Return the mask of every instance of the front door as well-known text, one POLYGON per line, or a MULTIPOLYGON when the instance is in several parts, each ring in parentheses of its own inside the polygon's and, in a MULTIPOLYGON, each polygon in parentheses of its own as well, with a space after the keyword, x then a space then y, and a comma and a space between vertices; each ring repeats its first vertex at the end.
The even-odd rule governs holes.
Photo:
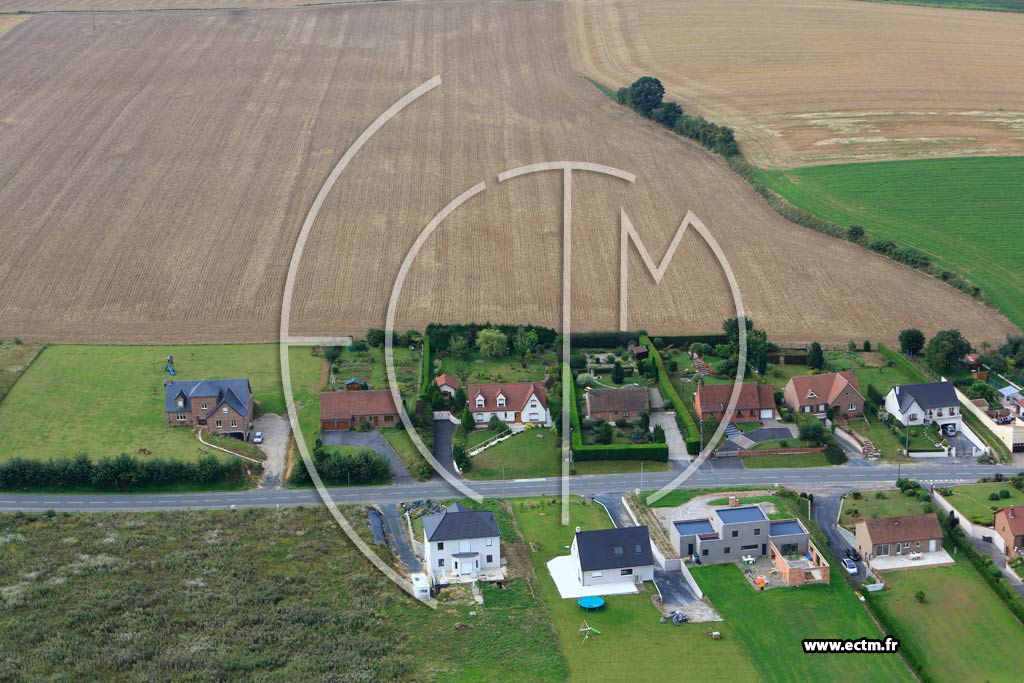
POLYGON ((929 552, 934 552, 936 549, 936 540, 932 538, 929 542, 929 552))

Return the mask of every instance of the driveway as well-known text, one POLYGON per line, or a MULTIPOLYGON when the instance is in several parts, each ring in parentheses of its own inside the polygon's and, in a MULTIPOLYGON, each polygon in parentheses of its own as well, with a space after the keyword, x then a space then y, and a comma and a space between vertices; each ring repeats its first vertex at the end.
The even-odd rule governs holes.
MULTIPOLYGON (((812 505, 812 516, 825 535, 833 552, 839 558, 840 564, 845 557, 845 550, 852 546, 836 522, 842 503, 842 495, 838 493, 815 495, 812 505)), ((866 566, 864 562, 857 562, 858 573, 855 578, 860 581, 867 581, 866 566)), ((834 571, 846 572, 842 566, 833 567, 834 571)))
POLYGON ((382 516, 389 543, 395 554, 409 573, 419 572, 423 570, 422 564, 415 554, 408 536, 407 527, 404 518, 396 504, 384 504, 377 507, 382 516))
POLYGON ((1006 570, 1007 556, 995 546, 995 545, 967 535, 967 537, 974 547, 980 552, 990 557, 995 565, 1001 569, 1005 578, 1018 594, 1024 597, 1024 583, 1013 573, 1006 570))
POLYGON ((393 484, 397 486, 415 484, 414 480, 401 460, 379 432, 374 430, 366 432, 340 431, 324 432, 321 438, 325 445, 344 446, 351 446, 369 449, 389 459, 393 476, 393 484))
POLYGON ((663 428, 669 452, 669 459, 689 462, 689 457, 684 440, 679 429, 676 419, 675 412, 651 412, 650 417, 651 425, 659 425, 663 428))
MULTIPOLYGON (((461 476, 456 469, 454 463, 452 453, 452 439, 457 426, 449 420, 434 420, 434 456, 444 468, 457 476, 461 476)), ((435 472, 433 478, 440 478, 439 474, 435 472)))
POLYGON ((284 416, 272 413, 266 413, 253 422, 254 432, 263 432, 263 443, 258 446, 267 457, 263 465, 263 475, 260 482, 260 488, 281 488, 291 431, 288 419, 284 416))

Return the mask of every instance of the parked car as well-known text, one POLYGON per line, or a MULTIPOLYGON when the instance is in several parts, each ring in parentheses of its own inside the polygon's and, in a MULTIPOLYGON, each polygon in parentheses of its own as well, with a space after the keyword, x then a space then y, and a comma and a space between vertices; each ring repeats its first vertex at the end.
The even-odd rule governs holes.
POLYGON ((956 424, 951 423, 942 426, 942 431, 945 436, 956 436, 957 433, 956 424))
POLYGON ((852 560, 848 558, 843 560, 843 565, 848 574, 854 575, 858 575, 858 569, 856 563, 852 560))
POLYGON ((263 440, 263 436, 262 432, 256 432, 252 440, 253 444, 262 444, 263 440))
POLYGON ((851 548, 847 548, 845 552, 845 556, 855 562, 858 562, 862 560, 861 556, 855 549, 851 548))

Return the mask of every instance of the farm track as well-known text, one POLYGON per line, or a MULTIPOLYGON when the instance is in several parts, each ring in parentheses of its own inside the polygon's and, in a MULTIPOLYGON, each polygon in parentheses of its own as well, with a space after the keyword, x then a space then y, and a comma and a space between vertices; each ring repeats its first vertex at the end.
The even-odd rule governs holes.
POLYGON ((787 167, 855 161, 961 156, 1024 155, 1024 15, 832 0, 569 0, 575 62, 583 73, 616 88, 642 75, 656 75, 684 108, 735 128, 749 160, 766 167, 787 167))
MULTIPOLYGON (((297 281, 290 330, 297 335, 358 333, 381 324, 398 266, 420 230, 450 199, 484 179, 489 187, 450 217, 427 243, 405 282, 397 326, 416 329, 436 320, 528 321, 559 325, 561 179, 553 173, 496 183, 499 171, 539 161, 569 159, 609 164, 638 174, 636 184, 580 173, 574 184, 574 325, 579 330, 617 327, 619 207, 623 207, 658 261, 686 211, 693 210, 714 234, 735 269, 748 313, 778 341, 891 340, 904 327, 960 327, 972 341, 998 341, 1015 329, 1006 319, 939 282, 840 241, 795 226, 778 217, 719 159, 621 108, 600 94, 570 66, 563 4, 547 1, 374 3, 265 12, 175 12, 102 15, 94 32, 89 14, 40 15, 10 31, 0 45, 0 209, 0 336, 100 342, 210 342, 275 340, 288 256, 308 207, 342 152, 377 115, 414 87, 440 73, 444 84, 412 105, 368 143, 330 193, 311 235, 297 281)), ((658 332, 714 332, 733 311, 714 256, 690 233, 659 286, 654 286, 636 255, 630 256, 630 324, 658 332)))

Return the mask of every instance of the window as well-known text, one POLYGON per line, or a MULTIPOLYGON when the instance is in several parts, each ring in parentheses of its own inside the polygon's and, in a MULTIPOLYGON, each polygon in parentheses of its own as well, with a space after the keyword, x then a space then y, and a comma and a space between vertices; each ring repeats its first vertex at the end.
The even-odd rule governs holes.
POLYGON ((747 545, 741 546, 741 551, 746 551, 757 550, 758 546, 757 544, 750 544, 752 545, 747 545))
POLYGON ((731 548, 729 547, 725 547, 723 552, 727 555, 728 554, 730 554, 731 550, 731 548))
POLYGON ((492 563, 493 561, 493 556, 491 555, 486 555, 486 562, 488 563, 492 563))
POLYGON ((237 420, 235 419, 231 419, 230 421, 230 425, 232 428, 236 428, 238 425, 237 420))
POLYGON ((476 399, 476 406, 479 408, 484 406, 485 401, 483 397, 479 395, 476 399))
POLYGON ((215 426, 218 428, 222 427, 222 420, 218 419, 216 420, 215 421, 215 426))
POLYGON ((804 406, 803 408, 803 412, 805 413, 809 413, 811 411, 811 407, 809 406, 804 406))
POLYGON ((738 530, 734 530, 731 532, 731 536, 734 538, 738 537, 738 530))
POLYGON ((444 543, 442 542, 438 542, 437 545, 437 549, 440 551, 444 549, 444 543))
POLYGON ((223 414, 228 414, 229 410, 228 407, 224 407, 222 410, 223 414))
POLYGON ((754 531, 754 535, 760 535, 761 531, 761 529, 759 528, 755 528, 754 531))
POLYGON ((908 414, 907 419, 910 421, 916 421, 917 419, 917 414, 915 413, 912 413, 908 414))
POLYGON ((903 545, 904 549, 909 549, 910 545, 910 543, 905 541, 903 545))
POLYGON ((177 400, 177 407, 182 408, 184 407, 184 399, 179 397, 177 400))
POLYGON ((624 554, 624 548, 620 546, 613 546, 613 551, 616 556, 620 556, 624 554))
POLYGON ((591 575, 592 578, 602 578, 603 576, 603 572, 592 572, 591 575))
POLYGON ((478 413, 476 416, 476 421, 481 422, 484 420, 484 416, 483 415, 478 413))
POLYGON ((204 402, 201 403, 201 409, 203 410, 207 410, 208 408, 208 403, 204 401, 204 402))
POLYGON ((497 406, 500 407, 505 407, 506 403, 505 397, 503 395, 499 395, 497 398, 497 406))
POLYGON ((180 422, 185 422, 187 419, 187 414, 185 413, 178 413, 177 416, 177 421, 180 422))
POLYGON ((708 554, 708 549, 702 549, 702 556, 707 556, 708 554))
POLYGON ((919 548, 921 547, 921 543, 920 541, 916 541, 915 543, 915 547, 919 548))
POLYGON ((487 538, 485 542, 485 544, 487 547, 491 547, 493 544, 493 539, 491 538, 487 538))
POLYGON ((629 418, 629 411, 624 411, 623 413, 623 417, 629 418))
POLYGON ((640 544, 636 544, 635 547, 635 551, 638 555, 639 554, 642 552, 642 547, 640 544))
POLYGON ((890 553, 890 544, 880 544, 875 547, 875 556, 888 556, 890 553))
POLYGON ((852 411, 856 411, 857 410, 857 406, 856 403, 852 403, 848 405, 848 410, 852 411))
POLYGON ((438 558, 438 566, 440 567, 444 567, 444 558, 440 558, 439 560, 438 558))
POLYGON ((620 575, 625 576, 629 576, 633 574, 633 569, 631 568, 626 568, 628 569, 623 569, 620 571, 620 575))

